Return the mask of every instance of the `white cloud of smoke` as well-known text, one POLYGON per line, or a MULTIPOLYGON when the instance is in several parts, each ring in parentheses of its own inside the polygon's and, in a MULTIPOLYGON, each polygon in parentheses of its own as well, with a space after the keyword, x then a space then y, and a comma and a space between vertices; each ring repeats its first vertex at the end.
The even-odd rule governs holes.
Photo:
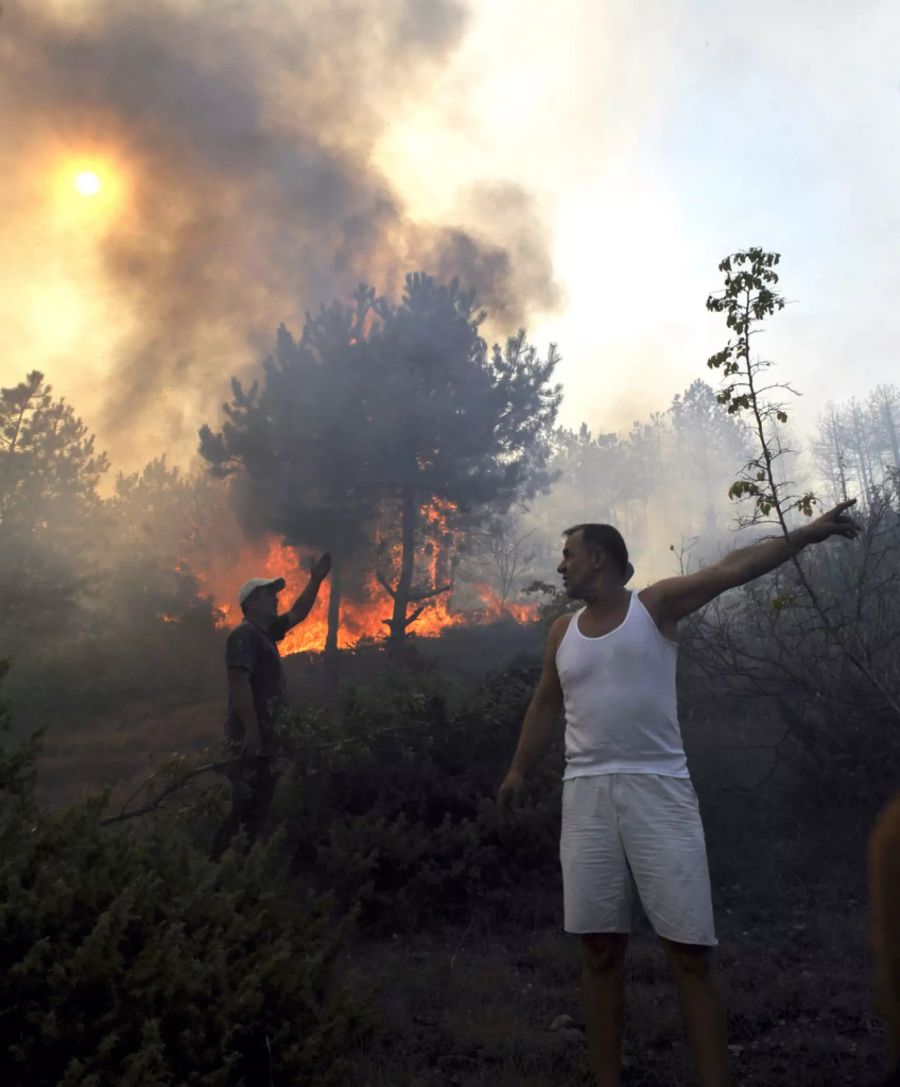
MULTIPOLYGON (((405 272, 419 268, 475 286, 501 327, 511 328, 534 312, 549 311, 560 301, 541 224, 526 192, 514 185, 480 191, 467 222, 454 225, 413 222, 397 194, 371 162, 377 139, 402 103, 427 92, 430 77, 450 56, 466 31, 467 13, 458 0, 381 0, 368 4, 277 0, 188 3, 171 0, 103 0, 90 4, 11 3, 0 21, 0 63, 5 88, 0 116, 7 133, 0 168, 17 177, 0 266, 8 306, 23 278, 41 274, 46 248, 29 268, 21 224, 46 219, 44 172, 88 153, 119 175, 123 201, 100 238, 98 279, 81 290, 107 298, 110 312, 122 318, 121 335, 96 329, 80 349, 110 355, 101 392, 76 394, 71 381, 56 382, 88 417, 116 458, 134 462, 147 452, 145 436, 182 452, 193 444, 196 428, 227 395, 226 378, 267 349, 278 322, 348 293, 361 279, 395 292, 405 272)), ((80 361, 63 351, 70 372, 80 361)), ((49 302, 42 320, 56 320, 49 302)))

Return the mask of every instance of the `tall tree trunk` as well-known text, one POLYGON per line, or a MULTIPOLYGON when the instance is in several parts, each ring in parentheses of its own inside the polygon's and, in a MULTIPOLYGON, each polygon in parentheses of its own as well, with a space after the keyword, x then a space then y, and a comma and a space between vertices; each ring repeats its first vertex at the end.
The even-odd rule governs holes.
POLYGON ((860 472, 860 481, 864 494, 864 501, 867 506, 871 498, 873 481, 869 454, 866 444, 863 427, 861 425, 859 407, 854 402, 851 406, 850 412, 853 431, 855 451, 860 472))
POLYGON ((715 538, 716 521, 709 461, 709 454, 708 443, 703 441, 700 448, 702 472, 701 472, 704 497, 704 530, 710 540, 715 538))
POLYGON ((896 425, 893 416, 892 407, 890 403, 886 398, 882 405, 886 427, 892 451, 894 467, 900 467, 900 443, 898 443, 898 437, 896 425))
POLYGON ((333 555, 332 567, 328 584, 329 592, 327 619, 327 630, 323 661, 326 691, 332 692, 336 689, 338 677, 338 637, 340 621, 340 608, 342 593, 343 556, 336 540, 333 555))
POLYGON ((829 470, 836 474, 840 489, 840 501, 848 501, 848 492, 846 470, 846 454, 845 454, 841 420, 833 406, 829 405, 830 414, 825 427, 825 433, 831 447, 829 470))
POLYGON ((390 623, 389 650, 394 653, 402 650, 406 634, 407 612, 414 568, 414 554, 417 511, 414 486, 408 484, 403 486, 401 493, 402 504, 401 519, 402 540, 401 547, 401 570, 394 597, 393 611, 390 623))
POLYGON ((839 481, 841 490, 841 501, 848 502, 848 492, 844 461, 844 455, 842 450, 838 450, 837 461, 839 477, 839 481))

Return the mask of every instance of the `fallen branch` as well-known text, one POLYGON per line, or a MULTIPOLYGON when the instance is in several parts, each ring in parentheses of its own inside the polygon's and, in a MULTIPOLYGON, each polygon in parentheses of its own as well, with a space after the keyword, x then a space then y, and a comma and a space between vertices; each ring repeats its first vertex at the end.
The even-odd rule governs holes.
MULTIPOLYGON (((143 807, 132 811, 122 811, 114 816, 110 816, 100 820, 101 826, 122 822, 159 810, 165 800, 191 780, 202 774, 214 771, 220 772, 232 765, 241 761, 240 758, 233 758, 224 761, 208 764, 195 768, 171 784, 149 803, 143 807)), ((123 805, 123 809, 141 791, 152 781, 160 775, 158 771, 123 805)))
MULTIPOLYGON (((101 819, 99 825, 104 826, 122 822, 151 813, 160 809, 168 798, 194 778, 209 772, 221 772, 230 766, 242 761, 242 756, 196 767, 171 784, 147 804, 140 808, 130 811, 124 810, 131 801, 153 781, 158 777, 162 771, 157 771, 134 792, 123 805, 119 814, 101 819)), ((323 751, 336 749, 352 743, 362 742, 386 734, 418 728, 419 724, 411 724, 386 727, 364 736, 343 738, 329 743, 318 745, 318 749, 323 751)))

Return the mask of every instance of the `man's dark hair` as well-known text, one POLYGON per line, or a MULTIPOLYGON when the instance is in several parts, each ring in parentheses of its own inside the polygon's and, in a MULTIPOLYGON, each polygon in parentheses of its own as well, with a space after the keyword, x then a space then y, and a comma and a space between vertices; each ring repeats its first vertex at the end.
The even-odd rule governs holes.
POLYGON ((608 554, 624 577, 628 569, 629 563, 628 551, 624 539, 617 529, 611 525, 602 523, 585 523, 575 525, 563 531, 563 535, 567 538, 576 532, 581 532, 584 543, 591 550, 600 549, 608 554))

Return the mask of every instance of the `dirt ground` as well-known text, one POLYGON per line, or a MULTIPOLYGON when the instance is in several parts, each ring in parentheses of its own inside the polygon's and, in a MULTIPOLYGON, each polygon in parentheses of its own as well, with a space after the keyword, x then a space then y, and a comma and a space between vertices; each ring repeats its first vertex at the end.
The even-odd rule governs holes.
MULTIPOLYGON (((864 1087, 881 1083, 884 1074, 885 1030, 877 1014, 868 946, 864 867, 854 848, 862 835, 851 832, 840 842, 831 833, 812 844, 806 835, 776 847, 750 834, 736 850, 712 833, 710 847, 719 942, 718 973, 728 1013, 731 1066, 734 1087, 864 1087), (829 854, 839 859, 833 864, 822 862, 829 854)), ((470 926, 438 935, 397 933, 385 941, 357 943, 343 963, 344 976, 361 992, 372 993, 383 1029, 355 1058, 351 1083, 373 1087, 552 1087, 590 1084, 578 995, 579 951, 577 939, 561 932, 561 903, 557 886, 534 894, 534 926, 511 932, 500 919, 474 918, 470 926)), ((665 957, 646 921, 638 915, 627 957, 627 1004, 622 1087, 666 1087, 696 1083, 665 957)))

